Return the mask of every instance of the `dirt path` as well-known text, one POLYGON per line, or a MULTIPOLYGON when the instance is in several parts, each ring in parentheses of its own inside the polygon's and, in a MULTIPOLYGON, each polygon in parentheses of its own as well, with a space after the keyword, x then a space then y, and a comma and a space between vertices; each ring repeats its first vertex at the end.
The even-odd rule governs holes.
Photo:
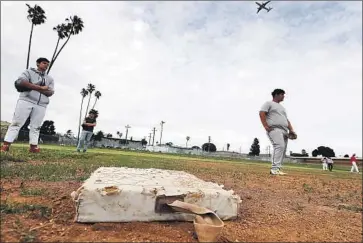
MULTIPOLYGON (((227 189, 233 189, 243 200, 237 220, 225 222, 226 225, 222 235, 231 241, 256 242, 268 241, 281 242, 294 241, 343 242, 362 241, 362 181, 358 175, 352 175, 352 179, 341 179, 325 176, 297 173, 290 173, 286 176, 280 177, 269 176, 265 171, 257 171, 250 169, 239 171, 231 164, 200 162, 187 162, 190 169, 196 168, 194 174, 202 179, 224 184, 227 189), (202 169, 214 166, 213 173, 207 174, 202 169)), ((75 210, 69 193, 81 186, 81 182, 49 182, 29 181, 23 182, 19 179, 3 179, 1 183, 2 188, 1 199, 3 203, 6 199, 7 204, 18 203, 40 205, 45 208, 21 213, 2 213, 1 228, 1 236, 2 242, 12 242, 26 239, 30 241, 53 242, 61 241, 70 242, 141 242, 198 242, 193 237, 193 224, 186 222, 112 223, 82 224, 73 222, 75 210), (42 195, 34 196, 20 195, 27 190, 40 190, 42 195)))

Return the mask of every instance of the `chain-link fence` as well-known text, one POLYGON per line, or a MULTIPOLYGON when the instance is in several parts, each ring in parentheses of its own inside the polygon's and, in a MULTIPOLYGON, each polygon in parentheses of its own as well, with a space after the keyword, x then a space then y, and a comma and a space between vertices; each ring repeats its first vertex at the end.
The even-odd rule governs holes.
MULTIPOLYGON (((52 135, 44 134, 40 133, 39 138, 39 144, 61 145, 76 146, 77 144, 77 138, 70 136, 58 134, 52 135)), ((29 142, 29 130, 20 130, 15 142, 24 143, 25 143, 29 142)), ((6 132, 2 133, 1 134, 1 142, 5 141, 4 140, 5 134, 6 132)))

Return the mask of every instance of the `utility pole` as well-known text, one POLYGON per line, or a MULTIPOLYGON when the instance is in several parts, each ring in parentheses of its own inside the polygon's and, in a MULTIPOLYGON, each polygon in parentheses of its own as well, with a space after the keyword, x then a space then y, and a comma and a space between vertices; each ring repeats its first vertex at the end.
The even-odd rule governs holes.
POLYGON ((128 130, 128 129, 132 127, 129 125, 127 125, 125 126, 126 130, 126 134, 125 141, 126 139, 125 143, 128 144, 127 142, 128 130))
POLYGON ((153 131, 153 137, 152 144, 154 147, 154 141, 156 128, 154 127, 152 131, 153 131))
POLYGON ((151 134, 153 133, 149 133, 149 137, 148 135, 149 139, 148 145, 149 144, 150 145, 151 138, 151 134))
POLYGON ((159 146, 160 145, 161 146, 162 142, 161 144, 162 139, 163 127, 163 123, 164 125, 165 121, 161 121, 160 126, 161 124, 160 138, 159 146))

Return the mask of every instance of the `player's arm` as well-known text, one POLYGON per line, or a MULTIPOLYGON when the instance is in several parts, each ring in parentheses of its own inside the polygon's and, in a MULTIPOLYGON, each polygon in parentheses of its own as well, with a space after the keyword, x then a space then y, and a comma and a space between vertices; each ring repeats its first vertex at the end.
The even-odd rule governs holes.
POLYGON ((92 127, 96 126, 96 122, 94 123, 86 123, 87 126, 91 126, 92 127))
POLYGON ((269 103, 266 102, 261 108, 259 114, 261 122, 263 126, 267 132, 270 132, 272 129, 268 126, 266 116, 270 108, 270 107, 269 103))
POLYGON ((87 123, 85 119, 83 123, 83 124, 87 126, 92 126, 90 127, 95 126, 96 126, 96 122, 94 123, 87 123))
POLYGON ((53 91, 49 90, 40 90, 39 92, 44 95, 48 97, 52 96, 54 93, 53 91))
POLYGON ((261 122, 266 131, 269 132, 272 130, 268 125, 267 123, 266 114, 268 112, 262 111, 260 111, 259 114, 261 122))
POLYGON ((27 74, 27 71, 24 71, 20 76, 16 82, 19 85, 26 88, 37 91, 47 90, 48 88, 48 86, 42 86, 34 84, 30 82, 29 83, 29 78, 27 74))
POLYGON ((41 86, 33 84, 26 80, 21 80, 21 82, 19 84, 24 87, 28 88, 32 90, 39 91, 39 92, 47 90, 49 88, 46 86, 41 86))
POLYGON ((47 88, 47 90, 38 91, 42 94, 48 97, 52 96, 54 93, 54 83, 53 78, 52 78, 48 76, 49 80, 48 90, 47 88))
POLYGON ((288 128, 291 133, 295 133, 293 128, 289 120, 288 121, 288 128))

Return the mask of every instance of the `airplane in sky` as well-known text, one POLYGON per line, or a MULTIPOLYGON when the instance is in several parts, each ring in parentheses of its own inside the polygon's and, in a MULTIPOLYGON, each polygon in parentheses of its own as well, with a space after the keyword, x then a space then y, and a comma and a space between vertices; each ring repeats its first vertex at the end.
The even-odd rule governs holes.
POLYGON ((271 7, 267 8, 266 5, 270 2, 272 1, 266 1, 268 2, 261 3, 255 2, 259 7, 258 6, 257 14, 263 9, 264 9, 268 12, 272 10, 273 8, 271 7))

